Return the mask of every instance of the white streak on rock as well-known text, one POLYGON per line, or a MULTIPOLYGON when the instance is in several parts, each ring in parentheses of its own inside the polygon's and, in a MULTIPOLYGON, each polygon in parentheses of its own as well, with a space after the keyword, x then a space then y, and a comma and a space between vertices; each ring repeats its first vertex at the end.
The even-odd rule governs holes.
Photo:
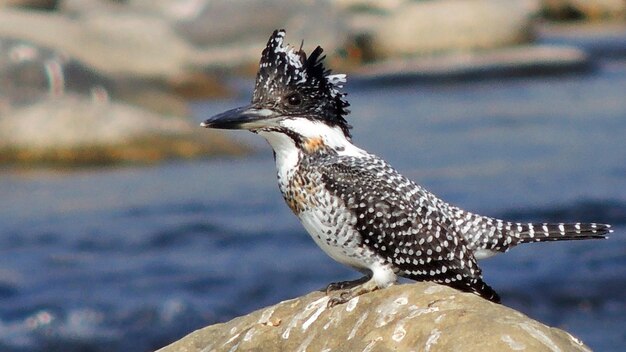
POLYGON ((400 297, 391 302, 387 301, 377 307, 376 311, 379 315, 375 325, 378 328, 386 325, 393 320, 400 309, 400 306, 408 304, 408 299, 405 297, 400 297))
POLYGON ((552 351, 555 352, 561 352, 561 349, 543 332, 531 325, 526 323, 521 323, 517 325, 519 326, 540 342, 542 343, 552 351))
POLYGON ((250 341, 256 333, 257 332, 255 328, 253 327, 252 326, 246 333, 243 338, 244 341, 250 341))
POLYGON ((309 334, 300 345, 296 350, 298 352, 306 352, 306 350, 308 346, 316 335, 314 334, 309 334))
POLYGON ((500 339, 504 342, 513 350, 517 351, 526 349, 526 347, 523 343, 515 341, 510 335, 502 335, 500 339))
POLYGON ((238 343, 231 347, 228 352, 233 352, 237 351, 239 345, 239 341, 238 343))
POLYGON ((336 327, 338 321, 341 321, 342 315, 340 310, 336 309, 331 311, 330 317, 328 321, 323 327, 324 330, 327 330, 333 323, 336 327))
POLYGON ((406 329, 405 329, 403 324, 401 323, 399 323, 394 330, 392 335, 391 337, 394 341, 399 342, 406 336, 406 329))
POLYGON ((288 339, 290 334, 291 329, 293 329, 300 321, 306 317, 308 317, 311 311, 316 309, 320 309, 321 306, 324 310, 326 308, 329 297, 325 296, 310 303, 299 313, 294 316, 287 326, 285 330, 282 335, 282 339, 288 339))
POLYGON ((424 291, 425 294, 432 294, 437 293, 443 290, 445 288, 442 286, 439 285, 435 286, 431 286, 427 287, 424 291))
POLYGON ((261 316, 258 321, 259 324, 264 324, 268 323, 271 316, 274 312, 275 308, 275 306, 264 310, 261 316))
POLYGON ((435 319, 435 323, 438 324, 442 321, 446 314, 444 314, 446 313, 442 314, 435 319))
POLYGON ((347 336, 347 340, 353 339, 356 334, 356 333, 359 328, 363 323, 367 317, 368 316, 368 312, 365 312, 357 321, 354 326, 350 332, 348 338, 347 336))
MULTIPOLYGON (((318 318, 322 312, 326 310, 327 306, 327 303, 328 299, 325 299, 315 312, 307 321, 303 323, 302 328, 303 331, 306 331, 309 326, 318 319, 318 318)), ((328 297, 323 297, 326 298, 328 297)))
POLYGON ((414 305, 413 305, 409 307, 410 312, 407 317, 408 318, 413 318, 421 315, 430 313, 437 312, 439 311, 439 307, 435 306, 427 308, 420 308, 414 305))
POLYGON ((394 302, 395 304, 400 305, 406 305, 408 302, 408 298, 404 296, 400 296, 402 297, 398 297, 394 302))
POLYGON ((425 351, 426 352, 430 351, 431 347, 436 344, 438 340, 441 335, 441 331, 437 330, 439 329, 433 329, 426 342, 425 351))
POLYGON ((382 340, 382 337, 378 336, 380 337, 378 337, 370 342, 363 350, 363 352, 369 352, 373 350, 374 346, 377 342, 382 340))
MULTIPOLYGON (((232 342, 240 336, 240 333, 237 333, 237 334, 233 336, 224 343, 224 346, 232 342)), ((232 328, 231 331, 233 330, 232 328)))
POLYGON ((583 347, 585 347, 585 350, 591 352, 591 350, 587 348, 586 347, 582 341, 576 337, 570 334, 569 332, 565 331, 565 332, 576 345, 583 347))
POLYGON ((346 304, 346 311, 349 312, 353 311, 356 307, 358 303, 359 299, 359 296, 357 296, 353 298, 346 304))

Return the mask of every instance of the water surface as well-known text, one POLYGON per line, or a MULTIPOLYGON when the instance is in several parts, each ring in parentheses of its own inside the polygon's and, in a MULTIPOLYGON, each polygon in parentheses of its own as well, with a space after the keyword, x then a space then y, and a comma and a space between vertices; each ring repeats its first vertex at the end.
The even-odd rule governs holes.
MULTIPOLYGON (((203 161, 172 163, 150 167, 130 167, 76 171, 2 170, 0 180, 0 351, 147 351, 176 340, 192 330, 324 287, 328 282, 357 278, 358 274, 333 262, 315 245, 286 206, 277 189, 271 151, 258 136, 233 132, 232 136, 259 148, 258 153, 242 159, 217 158, 203 161)), ((597 71, 582 75, 509 79, 458 83, 366 87, 348 86, 355 143, 387 160, 404 174, 450 202, 478 213, 520 221, 594 221, 614 223, 615 231, 610 240, 525 245, 481 263, 486 281, 503 296, 503 303, 545 323, 566 329, 598 351, 622 351, 626 340, 626 61, 602 62, 597 71)), ((197 120, 247 101, 250 91, 235 99, 194 104, 197 120)))

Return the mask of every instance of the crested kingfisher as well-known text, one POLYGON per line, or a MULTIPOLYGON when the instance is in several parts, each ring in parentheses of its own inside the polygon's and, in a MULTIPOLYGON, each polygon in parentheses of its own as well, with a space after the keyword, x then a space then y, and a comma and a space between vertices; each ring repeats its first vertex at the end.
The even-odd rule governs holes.
POLYGON ((431 281, 476 294, 490 301, 500 302, 498 294, 484 282, 477 260, 489 257, 522 243, 565 240, 601 239, 611 232, 610 225, 593 223, 514 223, 468 212, 444 201, 399 173, 382 159, 354 145, 351 138, 350 126, 345 119, 349 105, 341 89, 346 81, 345 74, 332 74, 323 64, 322 48, 318 47, 308 55, 302 50, 284 44, 285 30, 275 30, 262 53, 251 104, 213 116, 202 123, 203 127, 221 129, 245 129, 264 137, 273 148, 279 188, 286 202, 319 247, 335 260, 357 270, 365 275, 362 279, 328 284, 329 306, 343 303, 358 295, 394 284, 399 276, 419 281, 431 281))

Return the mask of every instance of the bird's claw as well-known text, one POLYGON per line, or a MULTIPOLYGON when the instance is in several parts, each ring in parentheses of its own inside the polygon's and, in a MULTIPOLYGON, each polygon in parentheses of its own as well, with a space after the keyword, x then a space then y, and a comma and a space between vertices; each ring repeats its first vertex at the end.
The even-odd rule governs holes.
POLYGON ((330 283, 326 288, 326 295, 330 295, 331 292, 355 287, 366 282, 371 278, 367 276, 362 277, 356 280, 343 281, 330 283))
POLYGON ((347 302, 353 298, 355 297, 355 296, 352 291, 348 290, 346 291, 340 292, 340 293, 329 298, 327 305, 328 308, 331 308, 337 305, 339 305, 347 302))
POLYGON ((342 290, 350 286, 350 284, 354 282, 352 281, 343 281, 339 282, 335 282, 328 284, 327 288, 326 289, 326 294, 329 295, 332 291, 342 290))
POLYGON ((347 302, 354 298, 366 293, 371 292, 378 289, 376 282, 367 276, 357 280, 330 284, 327 288, 327 295, 330 296, 327 305, 328 309, 347 302), (332 294, 333 289, 337 290, 341 289, 342 291, 332 294))

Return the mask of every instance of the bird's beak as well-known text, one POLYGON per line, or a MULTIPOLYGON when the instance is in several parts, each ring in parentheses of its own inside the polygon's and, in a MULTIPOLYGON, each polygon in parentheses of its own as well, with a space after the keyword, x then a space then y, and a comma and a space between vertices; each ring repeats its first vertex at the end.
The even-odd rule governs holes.
POLYGON ((273 125, 276 119, 277 115, 275 112, 269 109, 260 109, 252 105, 236 108, 216 115, 208 119, 201 123, 201 127, 220 129, 244 129, 253 130, 273 125))

